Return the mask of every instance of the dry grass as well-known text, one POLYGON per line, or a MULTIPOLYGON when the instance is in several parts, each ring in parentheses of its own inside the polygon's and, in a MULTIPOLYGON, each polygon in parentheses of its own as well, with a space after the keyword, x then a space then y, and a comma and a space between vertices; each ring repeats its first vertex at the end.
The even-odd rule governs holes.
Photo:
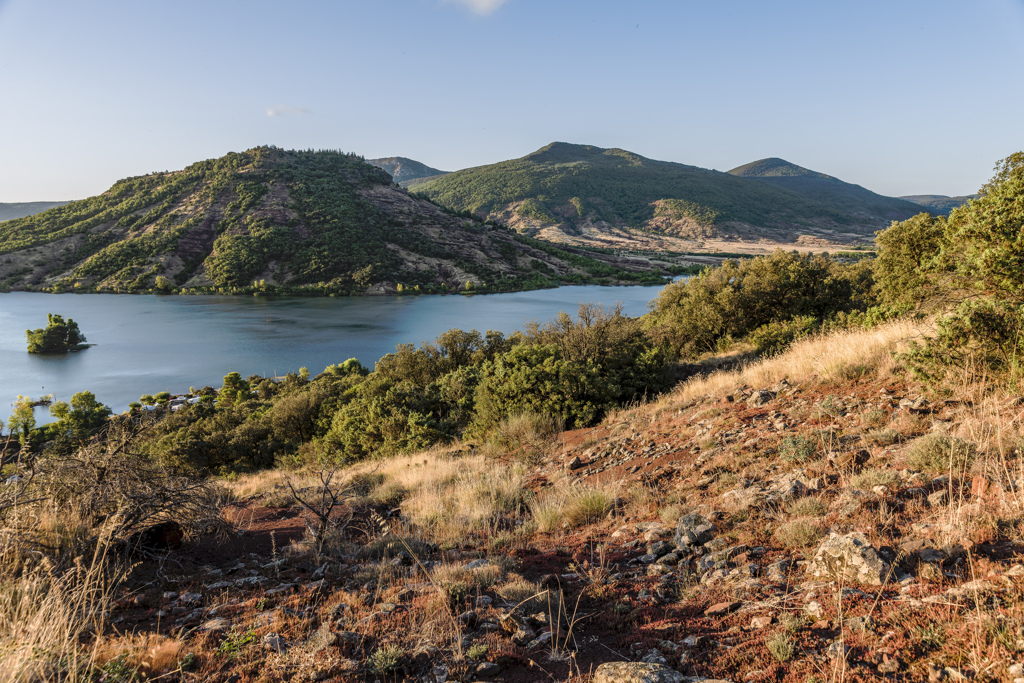
POLYGON ((546 491, 530 504, 531 512, 540 532, 550 532, 563 527, 574 528, 600 521, 612 511, 619 499, 622 489, 622 482, 614 481, 591 483, 573 483, 562 481, 551 489, 546 491))
POLYGON ((98 545, 92 557, 76 563, 73 569, 58 576, 49 573, 40 568, 0 584, 0 683, 19 683, 32 680, 59 680, 71 682, 92 680, 92 671, 97 659, 97 649, 83 647, 82 640, 87 633, 102 633, 105 618, 111 605, 113 592, 123 573, 109 570, 107 560, 108 538, 98 545))
POLYGON ((483 455, 456 456, 439 449, 404 457, 397 457, 357 468, 353 477, 372 469, 380 476, 380 483, 367 494, 371 500, 386 500, 394 505, 400 497, 403 514, 425 535, 441 545, 463 545, 468 538, 492 536, 515 520, 525 515, 531 496, 523 487, 523 468, 518 465, 498 465, 494 460, 483 455))
POLYGON ((782 355, 758 361, 734 371, 723 371, 690 380, 659 401, 659 405, 683 403, 707 395, 721 396, 732 393, 742 386, 770 387, 785 378, 792 382, 819 381, 841 383, 867 376, 889 377, 897 366, 892 353, 904 349, 911 340, 921 338, 927 329, 924 324, 900 320, 868 330, 855 330, 807 337, 796 342, 782 355))

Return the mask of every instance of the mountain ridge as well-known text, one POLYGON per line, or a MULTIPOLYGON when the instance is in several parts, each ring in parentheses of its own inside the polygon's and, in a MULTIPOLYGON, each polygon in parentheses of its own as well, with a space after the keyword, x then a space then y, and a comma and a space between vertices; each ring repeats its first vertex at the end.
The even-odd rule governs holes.
POLYGON ((324 294, 473 291, 503 291, 551 286, 561 282, 659 282, 663 268, 648 261, 628 260, 613 255, 568 251, 527 240, 503 227, 453 213, 395 186, 390 175, 356 155, 338 152, 288 151, 272 147, 260 147, 189 165, 186 169, 124 179, 101 195, 0 224, 0 286, 10 289, 129 292, 153 290, 226 293, 273 292, 324 294))
POLYGON ((653 160, 623 149, 555 141, 519 158, 462 170, 412 185, 413 190, 449 208, 504 222, 527 234, 538 234, 554 241, 567 237, 584 239, 617 231, 621 234, 634 230, 696 240, 713 237, 794 242, 806 237, 836 241, 846 239, 870 240, 876 230, 920 212, 916 205, 889 198, 779 159, 754 162, 741 169, 761 165, 754 177, 705 169, 676 162, 653 160), (839 191, 839 198, 810 191, 823 188, 822 182, 839 191), (787 181, 788 177, 802 179, 800 185, 787 181), (810 181, 819 187, 804 187, 810 181))

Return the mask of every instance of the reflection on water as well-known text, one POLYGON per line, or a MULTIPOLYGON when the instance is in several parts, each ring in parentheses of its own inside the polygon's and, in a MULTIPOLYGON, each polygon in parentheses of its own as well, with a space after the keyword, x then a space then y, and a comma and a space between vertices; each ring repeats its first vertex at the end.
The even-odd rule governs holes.
MULTIPOLYGON (((421 344, 454 327, 511 333, 532 320, 547 321, 561 311, 574 312, 579 303, 622 304, 627 315, 642 315, 660 290, 656 287, 577 287, 483 296, 364 297, 360 298, 293 298, 12 293, 0 294, 0 419, 5 419, 18 393, 35 397, 53 392, 58 400, 68 400, 73 393, 87 389, 118 412, 144 393, 185 392, 190 386, 219 385, 226 372, 237 371, 244 375, 281 375, 307 366, 313 375, 328 365, 353 357, 370 366, 400 343, 421 344), (57 313, 76 320, 93 348, 60 356, 37 356, 26 353, 25 329, 45 326, 47 313, 57 313)), ((46 414, 37 411, 37 419, 43 420, 46 414)))

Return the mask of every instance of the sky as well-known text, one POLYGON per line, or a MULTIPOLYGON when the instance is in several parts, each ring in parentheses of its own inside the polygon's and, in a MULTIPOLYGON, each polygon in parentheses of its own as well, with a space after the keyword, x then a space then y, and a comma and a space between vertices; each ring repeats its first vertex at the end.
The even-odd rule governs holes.
POLYGON ((1024 148, 1024 0, 773 0, 586 0, 220 0, 153 2, 110 0, 0 0, 0 202, 78 199, 99 194, 120 178, 181 168, 196 161, 267 144, 285 148, 339 149, 371 157, 406 156, 447 171, 520 157, 554 141, 624 148, 647 157, 723 170, 775 155, 887 195, 972 193, 991 176, 996 161, 1024 148))

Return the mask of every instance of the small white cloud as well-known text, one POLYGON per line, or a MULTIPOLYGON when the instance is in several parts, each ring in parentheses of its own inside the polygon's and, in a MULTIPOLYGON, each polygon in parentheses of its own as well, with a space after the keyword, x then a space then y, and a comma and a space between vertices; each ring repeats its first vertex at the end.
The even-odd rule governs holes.
POLYGON ((501 5, 505 4, 509 0, 443 0, 447 3, 453 3, 461 5, 467 8, 473 12, 480 15, 487 15, 492 13, 498 9, 501 5))
POLYGON ((303 114, 307 114, 311 113, 308 109, 299 107, 285 106, 277 106, 267 109, 266 115, 269 117, 278 117, 290 113, 303 114))

